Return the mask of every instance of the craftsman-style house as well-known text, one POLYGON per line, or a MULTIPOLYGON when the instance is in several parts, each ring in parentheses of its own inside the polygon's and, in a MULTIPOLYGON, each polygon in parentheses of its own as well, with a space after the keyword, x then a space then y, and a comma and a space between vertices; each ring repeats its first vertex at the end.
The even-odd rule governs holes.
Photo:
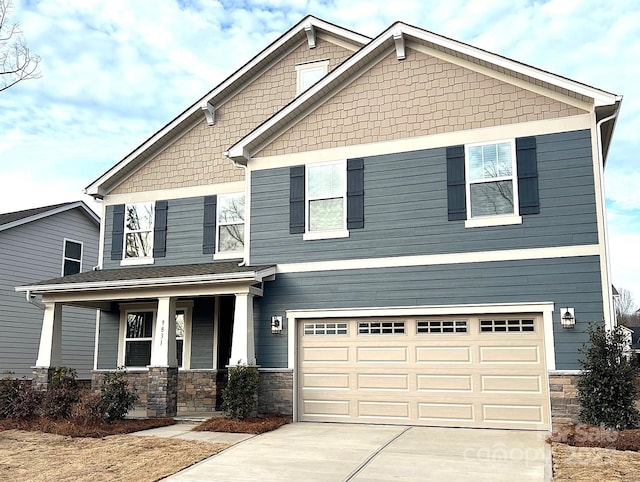
POLYGON ((372 39, 313 17, 306 17, 85 189, 103 204, 99 270, 45 281, 18 288, 41 295, 45 304, 44 329, 51 337, 43 340, 35 373, 43 384, 51 363, 45 349, 55 346, 55 327, 65 323, 53 307, 70 304, 100 309, 94 376, 124 366, 143 394, 150 415, 173 415, 178 410, 212 410, 229 365, 258 365, 261 378, 259 410, 289 413, 297 420, 391 423, 549 430, 552 417, 570 417, 574 406, 568 403, 588 322, 603 319, 613 324, 608 268, 602 174, 621 97, 403 23, 395 23, 372 39))

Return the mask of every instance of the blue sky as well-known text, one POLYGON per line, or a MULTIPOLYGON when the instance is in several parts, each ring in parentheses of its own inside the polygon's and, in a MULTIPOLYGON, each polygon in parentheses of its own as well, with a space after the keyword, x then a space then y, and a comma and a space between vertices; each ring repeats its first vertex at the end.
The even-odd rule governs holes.
POLYGON ((20 22, 31 50, 41 56, 42 79, 26 81, 0 94, 0 213, 83 198, 96 210, 100 206, 82 194, 82 189, 308 13, 372 37, 397 19, 614 93, 625 95, 606 170, 606 187, 613 284, 631 290, 636 301, 640 304, 640 164, 637 157, 640 150, 640 99, 636 87, 640 78, 640 3, 635 0, 561 0, 539 1, 509 0, 434 0, 357 1, 247 0, 237 1, 177 0, 15 0, 12 20, 20 22))

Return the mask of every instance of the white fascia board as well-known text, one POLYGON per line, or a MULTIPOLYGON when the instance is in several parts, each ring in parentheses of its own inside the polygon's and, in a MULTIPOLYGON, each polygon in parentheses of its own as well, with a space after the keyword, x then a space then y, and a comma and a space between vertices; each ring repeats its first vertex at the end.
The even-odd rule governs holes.
POLYGON ((80 208, 98 225, 100 225, 100 217, 82 201, 77 201, 66 205, 62 206, 27 217, 8 223, 4 224, 0 227, 0 231, 6 230, 60 213, 76 208, 80 208))
POLYGON ((230 273, 211 275, 203 275, 179 277, 159 278, 106 281, 79 283, 72 283, 45 285, 19 286, 14 289, 18 292, 24 292, 29 291, 35 294, 71 291, 94 290, 102 290, 118 288, 123 289, 129 288, 152 287, 217 282, 256 282, 260 281, 256 272, 246 272, 244 273, 230 273))
POLYGON ((245 76, 250 75, 253 69, 264 60, 280 49, 292 38, 308 26, 312 26, 317 29, 326 31, 338 37, 342 37, 357 44, 363 45, 370 41, 370 38, 349 30, 343 29, 312 16, 307 16, 296 25, 253 58, 212 90, 207 93, 194 103, 181 114, 157 132, 108 171, 95 181, 85 188, 84 193, 93 196, 100 196, 105 194, 101 191, 100 186, 124 169, 141 154, 183 122, 194 116, 202 115, 202 106, 210 102, 214 105, 223 103, 223 99, 216 98, 236 82, 246 83, 245 76))
MULTIPOLYGON (((393 24, 385 31, 349 58, 311 88, 299 96, 296 100, 279 111, 275 115, 228 149, 227 154, 233 161, 246 163, 252 155, 251 144, 257 139, 282 122, 286 125, 287 121, 291 116, 306 111, 301 107, 314 98, 321 97, 329 85, 337 80, 354 65, 373 53, 391 38, 395 42, 398 37, 410 36, 418 40, 429 42, 460 53, 527 76, 532 78, 594 99, 595 106, 611 105, 621 101, 622 96, 606 92, 501 56, 403 23, 399 22, 393 24)), ((276 129, 274 137, 282 133, 283 129, 276 129)))

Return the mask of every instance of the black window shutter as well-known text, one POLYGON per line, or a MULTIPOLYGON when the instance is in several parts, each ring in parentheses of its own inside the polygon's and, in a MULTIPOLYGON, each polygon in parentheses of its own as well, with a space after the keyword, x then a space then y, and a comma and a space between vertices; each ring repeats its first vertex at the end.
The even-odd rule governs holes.
POLYGON ((538 182, 537 164, 536 141, 535 137, 516 138, 516 154, 517 160, 518 182, 519 210, 521 215, 537 214, 540 212, 538 182))
POLYGON ((305 232, 305 165, 293 166, 290 169, 290 234, 299 234, 305 232))
POLYGON ((447 165, 448 221, 460 220, 466 220, 467 216, 466 209, 465 151, 464 145, 447 147, 446 151, 447 165))
POLYGON ((355 229, 364 228, 364 159, 347 159, 347 229, 355 229))
POLYGON ((215 254, 217 209, 217 195, 210 195, 204 197, 204 210, 203 233, 203 254, 215 254))
POLYGON ((113 205, 112 239, 111 252, 111 260, 118 260, 122 259, 123 244, 124 240, 124 221, 125 207, 124 203, 119 205, 113 205))
POLYGON ((166 245, 167 223, 168 201, 165 200, 155 201, 154 229, 153 244, 153 257, 166 257, 166 245))

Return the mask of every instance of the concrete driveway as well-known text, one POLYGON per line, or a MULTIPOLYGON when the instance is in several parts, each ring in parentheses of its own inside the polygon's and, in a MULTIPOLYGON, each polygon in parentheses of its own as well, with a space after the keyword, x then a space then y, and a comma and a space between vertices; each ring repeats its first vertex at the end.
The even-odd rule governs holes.
POLYGON ((317 423, 302 422, 287 425, 275 431, 247 439, 216 455, 165 479, 169 481, 321 481, 325 482, 340 481, 481 481, 538 482, 551 480, 551 454, 549 446, 545 442, 546 432, 505 430, 440 428, 429 427, 317 423))

